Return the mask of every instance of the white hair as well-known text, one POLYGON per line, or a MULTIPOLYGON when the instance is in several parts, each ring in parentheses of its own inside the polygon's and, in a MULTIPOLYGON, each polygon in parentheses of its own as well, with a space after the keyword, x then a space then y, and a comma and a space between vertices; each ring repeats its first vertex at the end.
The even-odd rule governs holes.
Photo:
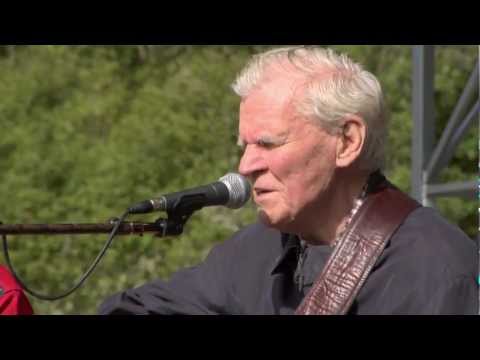
POLYGON ((367 137, 358 162, 362 169, 373 171, 384 166, 386 132, 388 119, 381 86, 375 76, 343 54, 337 54, 333 50, 316 47, 289 47, 271 50, 261 54, 255 55, 241 72, 232 86, 236 94, 243 98, 247 97, 254 88, 261 84, 267 69, 272 65, 279 65, 284 64, 286 59, 301 74, 305 76, 305 96, 296 102, 298 112, 302 115, 317 120, 326 131, 338 131, 343 125, 343 121, 348 114, 354 114, 359 116, 364 120, 367 130, 367 137))

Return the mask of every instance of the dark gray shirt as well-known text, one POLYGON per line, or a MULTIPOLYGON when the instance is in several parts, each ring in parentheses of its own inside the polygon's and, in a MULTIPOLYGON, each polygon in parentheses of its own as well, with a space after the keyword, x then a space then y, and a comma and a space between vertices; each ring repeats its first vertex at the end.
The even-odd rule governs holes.
MULTIPOLYGON (((329 246, 302 246, 298 238, 284 235, 259 223, 243 229, 228 240, 214 247, 205 261, 197 266, 179 271, 173 275, 169 281, 156 280, 139 287, 111 296, 100 307, 99 314, 293 314, 323 268, 332 250, 329 246)), ((412 212, 391 238, 353 304, 349 314, 478 314, 478 250, 474 242, 457 228, 446 221, 434 209, 420 208, 412 212)))

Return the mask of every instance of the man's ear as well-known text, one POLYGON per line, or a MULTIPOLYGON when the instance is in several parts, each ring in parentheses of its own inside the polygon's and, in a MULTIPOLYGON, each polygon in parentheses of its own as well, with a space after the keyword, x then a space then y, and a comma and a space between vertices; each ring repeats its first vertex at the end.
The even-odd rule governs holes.
POLYGON ((349 114, 344 120, 344 124, 338 135, 336 159, 336 167, 345 168, 349 166, 357 159, 358 159, 363 149, 367 134, 367 128, 363 119, 357 115, 349 114))

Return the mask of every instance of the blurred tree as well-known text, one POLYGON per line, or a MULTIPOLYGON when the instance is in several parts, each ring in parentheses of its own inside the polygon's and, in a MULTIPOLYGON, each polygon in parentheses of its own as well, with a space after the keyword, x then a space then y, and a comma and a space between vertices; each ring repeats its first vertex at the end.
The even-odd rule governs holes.
MULTIPOLYGON (((267 46, 138 46, 42 46, 0 47, 0 125, 3 130, 0 139, 0 199, 3 204, 0 219, 5 223, 103 222, 121 213, 129 204, 156 195, 209 182, 236 168, 240 151, 236 148, 238 100, 230 89, 231 82, 252 54, 271 47, 267 46)), ((203 259, 213 244, 222 241, 236 230, 255 219, 255 207, 250 203, 244 210, 233 211, 222 208, 209 208, 194 214, 181 237, 161 239, 148 235, 117 238, 98 268, 82 288, 64 300, 51 303, 31 299, 37 313, 46 314, 95 313, 97 306, 109 294, 160 277, 166 278, 178 268, 192 265, 203 259)), ((410 48, 401 46, 336 46, 337 50, 344 51, 378 75, 385 88, 392 115, 392 129, 388 144, 388 175, 404 190, 409 191, 411 122, 411 71, 410 48)), ((43 293, 59 293, 71 287, 107 240, 105 236, 11 238, 13 264, 30 286, 43 293)), ((476 54, 475 47, 452 47, 439 49, 439 122, 444 122, 457 98, 472 67, 476 54)), ((475 176, 477 154, 476 137, 472 130, 445 176, 467 178, 475 176)), ((476 229, 476 202, 455 199, 441 208, 449 218, 472 234, 476 229)), ((161 214, 145 215, 141 220, 153 220, 161 214)))

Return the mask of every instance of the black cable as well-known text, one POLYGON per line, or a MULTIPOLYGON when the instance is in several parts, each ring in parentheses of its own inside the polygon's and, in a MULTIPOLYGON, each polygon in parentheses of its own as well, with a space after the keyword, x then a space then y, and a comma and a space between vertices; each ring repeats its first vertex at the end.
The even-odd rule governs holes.
POLYGON ((28 288, 15 272, 11 263, 9 255, 8 250, 7 240, 5 235, 2 235, 3 249, 6 262, 12 274, 25 291, 31 295, 42 300, 54 301, 66 297, 78 289, 85 281, 91 274, 100 261, 103 257, 110 246, 120 226, 125 219, 129 215, 129 211, 126 211, 120 218, 112 230, 110 234, 109 238, 102 249, 99 254, 96 258, 92 263, 88 269, 82 276, 76 285, 69 290, 62 294, 57 296, 51 296, 39 294, 36 292, 28 288))

